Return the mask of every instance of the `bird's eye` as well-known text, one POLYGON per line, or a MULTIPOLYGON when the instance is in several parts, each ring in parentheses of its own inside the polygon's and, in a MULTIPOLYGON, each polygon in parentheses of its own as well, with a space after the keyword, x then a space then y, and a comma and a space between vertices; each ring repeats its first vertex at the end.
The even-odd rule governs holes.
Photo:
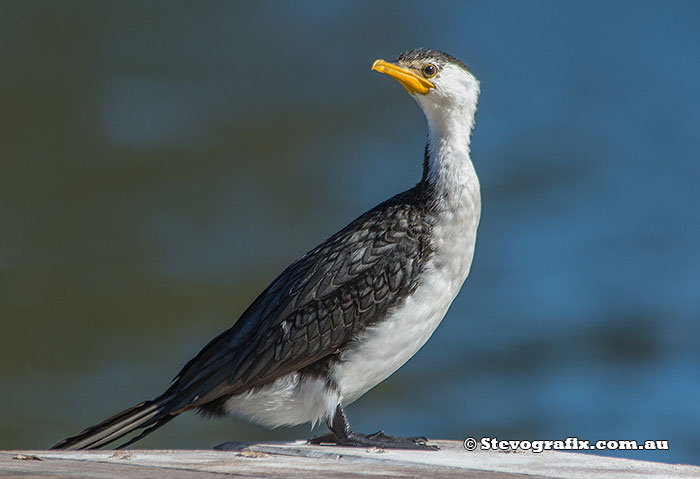
POLYGON ((425 77, 428 78, 434 77, 437 73, 437 68, 434 64, 430 63, 427 64, 422 67, 422 72, 425 77))

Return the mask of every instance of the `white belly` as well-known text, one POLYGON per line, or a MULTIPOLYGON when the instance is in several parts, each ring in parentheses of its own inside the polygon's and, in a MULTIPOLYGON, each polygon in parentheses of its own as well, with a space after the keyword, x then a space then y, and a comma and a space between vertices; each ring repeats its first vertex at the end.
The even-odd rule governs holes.
POLYGON ((293 373, 279 378, 269 385, 235 396, 227 401, 226 406, 228 412, 268 427, 291 426, 309 422, 315 423, 324 420, 328 417, 332 417, 339 402, 338 393, 327 387, 325 379, 308 377, 301 379, 300 373, 293 373))

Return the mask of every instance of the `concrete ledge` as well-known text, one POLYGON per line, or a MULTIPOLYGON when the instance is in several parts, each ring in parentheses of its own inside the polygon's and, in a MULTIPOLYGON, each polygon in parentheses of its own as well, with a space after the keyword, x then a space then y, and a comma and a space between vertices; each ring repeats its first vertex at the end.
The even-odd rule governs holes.
POLYGON ((226 443, 213 450, 41 451, 0 451, 0 477, 103 478, 107 479, 118 478, 220 478, 222 473, 237 476, 269 478, 285 477, 292 478, 329 477, 345 478, 356 477, 409 477, 422 478, 437 474, 446 478, 458 478, 511 479, 516 477, 601 479, 620 478, 700 478, 700 467, 647 462, 574 453, 547 451, 541 453, 521 452, 465 451, 460 441, 430 441, 441 446, 441 451, 408 451, 350 448, 331 446, 312 446, 300 441, 287 443, 226 443))

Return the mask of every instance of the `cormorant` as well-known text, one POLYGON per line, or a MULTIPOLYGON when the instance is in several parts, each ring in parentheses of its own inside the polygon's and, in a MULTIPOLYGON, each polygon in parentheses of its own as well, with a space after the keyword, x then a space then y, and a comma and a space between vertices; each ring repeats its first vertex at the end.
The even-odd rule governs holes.
POLYGON ((422 179, 413 187, 377 205, 289 266, 262 292, 231 327, 208 343, 180 372, 162 395, 134 406, 53 446, 57 449, 89 449, 102 447, 135 430, 142 432, 120 447, 128 446, 188 410, 194 409, 209 415, 235 414, 269 427, 324 421, 331 434, 312 440, 350 446, 390 448, 437 449, 421 437, 394 437, 382 433, 362 434, 351 429, 343 409, 393 373, 418 351, 438 326, 469 273, 480 215, 480 185, 470 158, 470 143, 480 89, 479 83, 463 62, 443 52, 421 48, 402 53, 395 63, 376 59, 371 69, 394 77, 418 103, 427 118, 428 134, 422 179))

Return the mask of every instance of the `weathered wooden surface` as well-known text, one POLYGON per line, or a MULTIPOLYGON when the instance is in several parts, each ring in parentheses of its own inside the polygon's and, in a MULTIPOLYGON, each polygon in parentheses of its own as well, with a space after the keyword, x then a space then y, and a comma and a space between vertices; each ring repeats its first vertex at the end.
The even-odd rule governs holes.
POLYGON ((700 467, 645 462, 572 453, 546 451, 538 454, 530 452, 467 452, 458 441, 434 441, 443 449, 438 452, 375 450, 308 445, 303 442, 289 443, 226 443, 227 450, 158 450, 92 451, 0 451, 0 478, 54 478, 154 479, 169 478, 220 478, 222 474, 245 477, 275 478, 348 477, 410 477, 421 478, 439 475, 446 478, 512 479, 517 477, 602 479, 621 478, 700 478, 700 467))

